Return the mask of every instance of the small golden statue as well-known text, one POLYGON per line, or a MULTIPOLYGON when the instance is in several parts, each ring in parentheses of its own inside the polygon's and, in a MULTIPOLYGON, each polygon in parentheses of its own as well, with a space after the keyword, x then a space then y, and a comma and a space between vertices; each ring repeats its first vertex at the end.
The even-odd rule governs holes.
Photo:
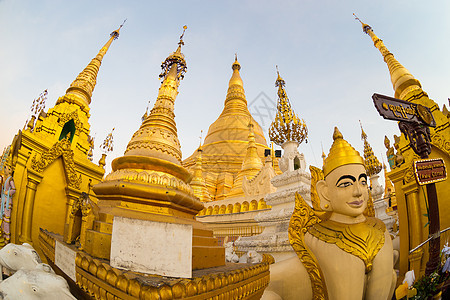
POLYGON ((395 288, 396 276, 393 267, 393 250, 391 238, 383 222, 371 216, 367 209, 370 201, 367 176, 362 157, 344 138, 336 127, 333 136, 334 141, 328 156, 324 161, 323 170, 312 167, 312 181, 311 196, 313 207, 309 206, 298 193, 296 197, 295 208, 289 226, 289 240, 298 256, 271 265, 271 281, 262 299, 367 299, 391 299, 395 288))

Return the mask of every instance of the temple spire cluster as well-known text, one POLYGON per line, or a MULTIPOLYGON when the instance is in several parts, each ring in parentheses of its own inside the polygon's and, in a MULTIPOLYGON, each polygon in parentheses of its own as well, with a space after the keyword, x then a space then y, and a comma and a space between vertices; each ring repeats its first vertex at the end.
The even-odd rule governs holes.
POLYGON ((277 111, 276 116, 269 129, 269 136, 271 141, 280 146, 288 141, 294 141, 299 144, 303 142, 307 137, 308 132, 307 127, 304 121, 297 117, 292 108, 288 97, 284 88, 286 82, 281 77, 277 68, 277 78, 275 85, 278 89, 277 111))

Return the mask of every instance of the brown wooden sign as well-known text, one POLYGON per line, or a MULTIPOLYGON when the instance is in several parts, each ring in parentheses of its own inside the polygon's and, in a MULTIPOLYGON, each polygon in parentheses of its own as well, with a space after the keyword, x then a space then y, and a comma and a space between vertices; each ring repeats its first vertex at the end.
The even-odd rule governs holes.
POLYGON ((440 158, 436 159, 428 159, 418 160, 414 162, 414 169, 416 177, 417 183, 420 185, 424 185, 437 182, 443 181, 447 179, 446 168, 443 159, 440 158))
POLYGON ((417 122, 426 126, 435 127, 436 125, 435 121, 431 113, 430 109, 422 105, 378 94, 374 93, 372 97, 375 106, 377 110, 382 117, 386 119, 392 120, 412 122, 417 122))

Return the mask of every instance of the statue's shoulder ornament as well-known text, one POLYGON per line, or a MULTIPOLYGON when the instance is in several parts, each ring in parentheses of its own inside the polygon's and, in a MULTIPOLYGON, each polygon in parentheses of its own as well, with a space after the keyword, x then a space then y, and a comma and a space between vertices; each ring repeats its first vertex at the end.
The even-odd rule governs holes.
POLYGON ((365 263, 366 273, 371 271, 373 263, 373 260, 383 246, 385 241, 385 234, 386 228, 384 223, 379 219, 371 217, 367 217, 365 221, 357 224, 345 224, 336 222, 329 220, 315 224, 308 229, 308 233, 320 240, 329 243, 334 244, 344 251, 358 257, 365 263))

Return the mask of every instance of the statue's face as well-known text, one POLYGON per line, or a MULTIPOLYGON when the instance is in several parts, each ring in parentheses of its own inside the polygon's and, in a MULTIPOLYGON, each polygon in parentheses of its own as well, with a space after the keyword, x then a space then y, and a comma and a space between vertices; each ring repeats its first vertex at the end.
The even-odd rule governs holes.
POLYGON ((360 164, 350 164, 341 166, 329 173, 325 179, 325 192, 324 194, 330 204, 330 210, 335 214, 352 217, 357 217, 362 215, 367 206, 369 195, 366 172, 364 166, 360 164))

